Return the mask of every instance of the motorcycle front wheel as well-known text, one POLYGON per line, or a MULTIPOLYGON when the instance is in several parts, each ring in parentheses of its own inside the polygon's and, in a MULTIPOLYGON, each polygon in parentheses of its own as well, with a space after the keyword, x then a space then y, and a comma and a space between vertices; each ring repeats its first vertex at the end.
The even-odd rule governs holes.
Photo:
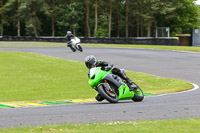
POLYGON ((73 47, 71 46, 73 45, 69 45, 70 49, 74 52, 77 50, 73 47))
POLYGON ((102 84, 102 85, 99 86, 98 89, 99 94, 105 99, 111 103, 117 103, 118 101, 118 97, 114 89, 111 88, 107 85, 102 84))

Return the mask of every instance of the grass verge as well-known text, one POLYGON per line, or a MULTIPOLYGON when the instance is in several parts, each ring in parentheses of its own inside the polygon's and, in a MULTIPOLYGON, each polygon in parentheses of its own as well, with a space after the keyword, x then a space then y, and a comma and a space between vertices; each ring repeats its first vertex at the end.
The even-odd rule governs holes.
MULTIPOLYGON (((87 69, 84 64, 85 63, 73 61, 52 57, 37 54, 22 52, 0 52, 0 98, 0 102, 23 101, 33 101, 56 100, 62 100, 82 98, 93 98, 96 93, 88 84, 87 69)), ((194 86, 188 82, 171 78, 163 78, 156 76, 146 74, 131 72, 130 71, 126 73, 130 78, 140 86, 144 92, 157 93, 159 94, 162 93, 176 92, 190 89, 194 86)))
MULTIPOLYGON (((120 44, 93 44, 95 45, 88 44, 84 44, 81 46, 86 47, 109 47, 126 48, 134 48, 151 49, 168 50, 182 51, 199 52, 200 52, 200 47, 188 46, 168 46, 152 45, 136 45, 120 44)), ((40 42, 35 42, 35 44, 33 44, 33 41, 30 45, 24 44, 22 44, 26 42, 21 43, 21 41, 19 45, 13 44, 12 43, 8 45, 5 44, 3 45, 2 46, 0 42, 0 47, 64 47, 67 45, 64 43, 60 43, 54 44, 42 42, 43 44, 38 43, 40 42)))
POLYGON ((169 120, 148 121, 141 121, 121 122, 112 122, 102 123, 82 124, 66 124, 64 125, 46 126, 28 127, 20 128, 0 129, 0 132, 5 133, 33 133, 31 132, 40 133, 49 133, 47 132, 56 133, 106 133, 111 133, 109 132, 118 133, 131 133, 135 132, 140 133, 167 133, 171 132, 176 133, 196 133, 200 132, 200 126, 199 128, 200 122, 200 118, 195 118, 197 119, 189 119, 169 120))
POLYGON ((83 63, 72 61, 41 55, 31 53, 19 52, 0 52, 0 91, 1 95, 0 100, 1 102, 12 101, 24 101, 47 100, 67 99, 84 98, 88 98, 88 96, 95 95, 93 91, 89 89, 89 85, 87 83, 87 70, 83 63))
POLYGON ((166 50, 170 50, 183 51, 198 52, 200 52, 200 47, 196 47, 192 46, 193 47, 189 46, 169 46, 153 45, 124 45, 126 44, 122 45, 121 44, 119 45, 113 44, 107 45, 109 44, 105 45, 103 44, 101 45, 82 45, 85 47, 111 47, 126 48, 136 48, 149 49, 153 49, 166 50))

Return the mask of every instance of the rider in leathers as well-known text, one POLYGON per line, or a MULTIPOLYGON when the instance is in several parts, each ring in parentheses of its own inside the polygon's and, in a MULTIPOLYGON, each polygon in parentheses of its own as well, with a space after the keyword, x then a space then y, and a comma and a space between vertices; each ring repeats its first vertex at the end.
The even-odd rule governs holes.
MULTIPOLYGON (((113 69, 113 64, 106 61, 102 61, 98 60, 100 61, 96 60, 96 58, 92 55, 88 56, 87 56, 85 60, 85 65, 88 66, 86 67, 90 69, 94 67, 101 67, 102 70, 108 71, 112 69, 112 73, 116 75, 117 75, 123 79, 128 83, 130 90, 132 90, 137 87, 133 84, 133 83, 126 75, 122 73, 120 69, 115 67, 113 69)), ((96 94, 98 95, 95 97, 97 101, 102 101, 103 99, 100 94, 96 94)))
POLYGON ((72 33, 71 31, 67 31, 67 35, 65 37, 67 40, 68 47, 72 46, 71 45, 71 40, 74 36, 75 37, 72 33))

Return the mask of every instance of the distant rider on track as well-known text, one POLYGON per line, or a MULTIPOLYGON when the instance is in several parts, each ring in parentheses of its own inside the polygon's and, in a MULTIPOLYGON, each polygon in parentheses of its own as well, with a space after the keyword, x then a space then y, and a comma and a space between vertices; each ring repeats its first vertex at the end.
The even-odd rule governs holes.
POLYGON ((67 31, 67 33, 65 37, 67 39, 67 43, 68 47, 71 47, 72 43, 71 45, 71 40, 74 36, 75 37, 72 33, 71 31, 67 31))

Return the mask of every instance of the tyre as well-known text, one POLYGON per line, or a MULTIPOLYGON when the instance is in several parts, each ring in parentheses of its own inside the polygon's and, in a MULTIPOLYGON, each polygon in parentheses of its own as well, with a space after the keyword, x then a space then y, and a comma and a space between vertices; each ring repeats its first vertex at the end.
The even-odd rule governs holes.
POLYGON ((82 47, 79 45, 78 44, 78 49, 81 53, 83 51, 82 47))
POLYGON ((98 87, 98 91, 101 96, 105 99, 111 103, 117 103, 118 101, 118 97, 114 89, 112 89, 105 83, 104 83, 98 87))
POLYGON ((142 101, 144 99, 144 95, 143 92, 139 86, 138 87, 138 88, 134 90, 134 95, 132 99, 133 101, 138 102, 142 101))
POLYGON ((76 49, 69 45, 70 49, 74 52, 76 51, 76 49))

